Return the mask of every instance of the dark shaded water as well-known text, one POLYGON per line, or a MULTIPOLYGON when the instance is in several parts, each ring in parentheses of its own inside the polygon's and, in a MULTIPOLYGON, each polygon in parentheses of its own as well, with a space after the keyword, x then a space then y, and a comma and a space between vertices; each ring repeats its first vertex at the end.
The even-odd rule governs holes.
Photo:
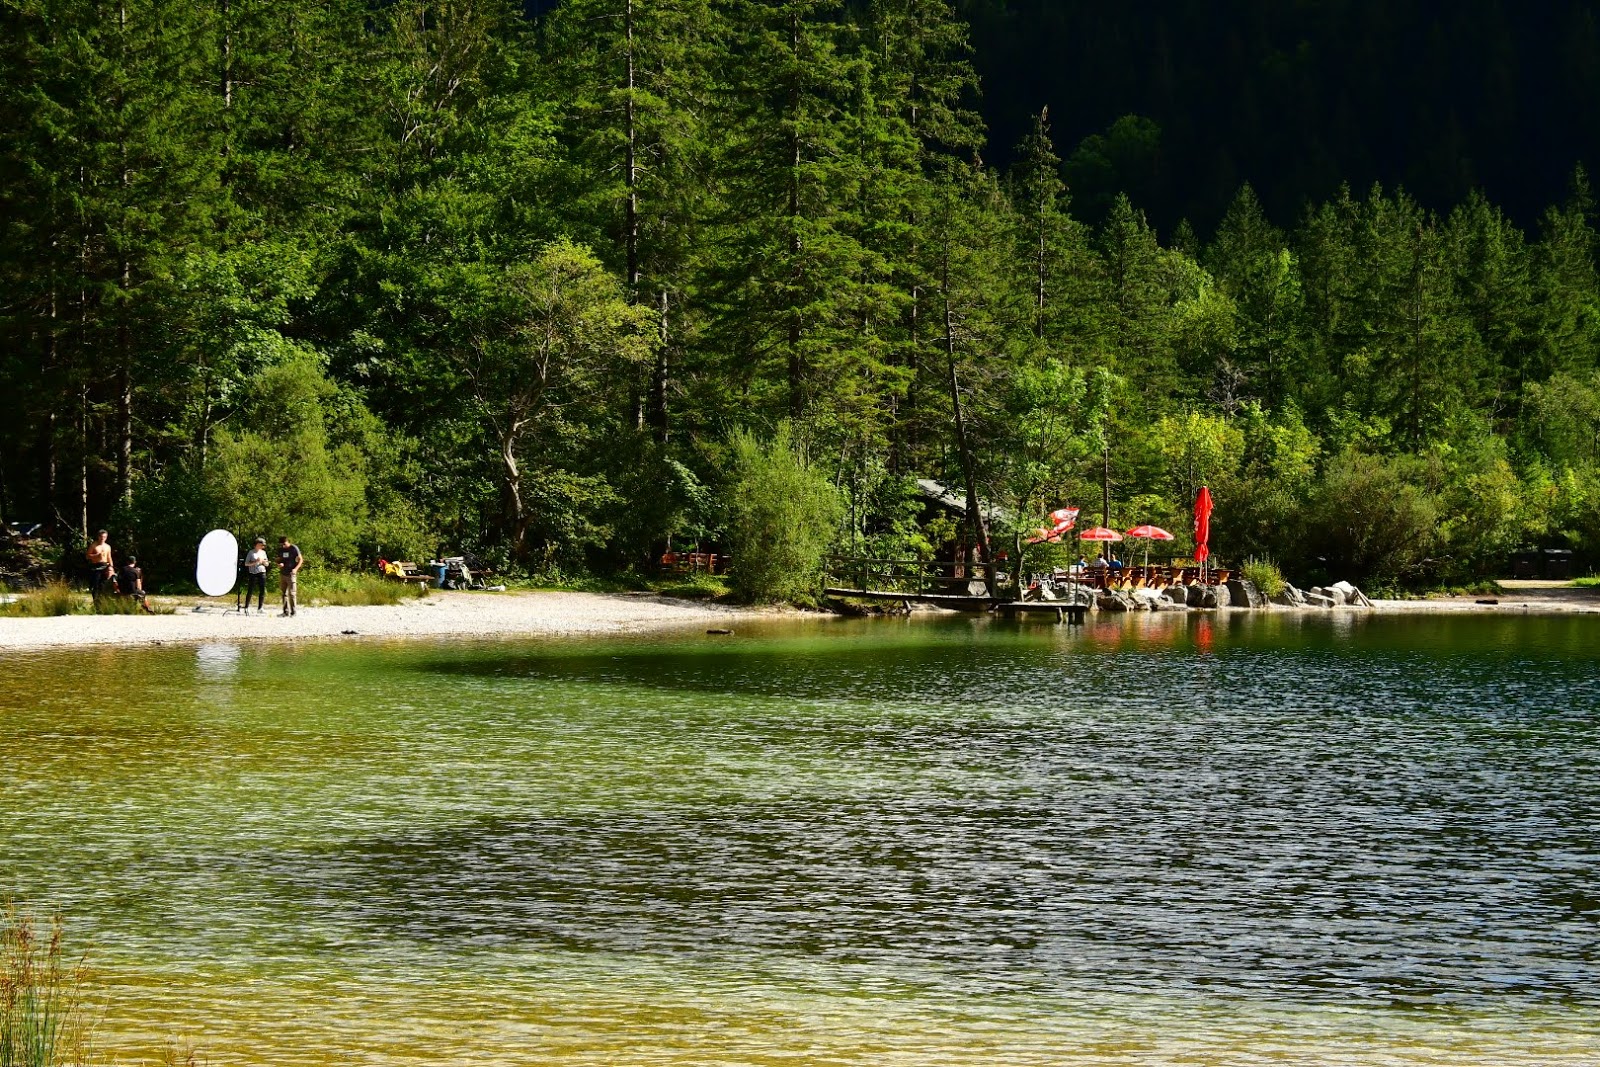
POLYGON ((12 656, 0 692, 0 765, 8 769, 0 828, 0 894, 59 904, 107 977, 109 1033, 133 1047, 190 1032, 216 1063, 1169 1063, 1194 1062, 1595 1063, 1600 1013, 1600 619, 1256 616, 1102 620, 1082 629, 960 621, 810 624, 626 641, 229 647, 12 656))

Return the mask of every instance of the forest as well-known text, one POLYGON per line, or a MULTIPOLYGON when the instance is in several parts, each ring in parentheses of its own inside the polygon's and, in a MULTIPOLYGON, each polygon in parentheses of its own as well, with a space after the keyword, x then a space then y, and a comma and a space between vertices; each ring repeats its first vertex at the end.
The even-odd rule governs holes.
POLYGON ((1600 555, 1600 300, 1593 195, 1575 158, 1560 198, 1521 222, 1471 184, 1448 205, 1425 205, 1402 187, 1322 179, 1328 190, 1286 218, 1241 178, 1214 225, 1153 227, 1136 188, 1097 187, 1093 205, 1074 198, 1085 161, 1152 132, 1131 112, 1098 140, 1056 144, 1057 115, 1029 103, 986 125, 973 32, 951 0, 568 0, 536 13, 505 0, 2 0, 0 16, 0 368, 9 416, 0 423, 0 520, 40 522, 76 544, 101 525, 139 553, 154 584, 184 582, 205 529, 293 536, 317 565, 347 566, 470 548, 506 571, 558 577, 645 570, 668 543, 717 542, 763 499, 779 528, 811 530, 840 550, 906 557, 934 552, 913 480, 932 477, 1010 518, 974 536, 1008 547, 1063 504, 1117 527, 1152 521, 1186 537, 1196 488, 1213 490, 1212 550, 1225 559, 1275 560, 1292 580, 1337 577, 1419 587, 1501 574, 1519 546, 1571 547, 1584 568, 1600 555))

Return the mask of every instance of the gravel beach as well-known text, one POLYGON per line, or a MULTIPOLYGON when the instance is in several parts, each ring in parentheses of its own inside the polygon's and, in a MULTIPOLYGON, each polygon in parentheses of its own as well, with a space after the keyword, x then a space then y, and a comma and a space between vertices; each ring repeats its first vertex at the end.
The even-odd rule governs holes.
MULTIPOLYGON (((393 606, 303 607, 295 618, 282 618, 274 606, 261 615, 231 613, 231 601, 198 602, 193 598, 155 599, 158 604, 176 609, 172 615, 119 615, 0 619, 0 652, 37 648, 240 640, 441 637, 503 637, 549 635, 603 635, 675 628, 733 628, 741 620, 797 615, 787 608, 743 608, 665 598, 649 594, 598 594, 567 592, 482 593, 445 591, 393 606)), ((1600 614, 1600 589, 1571 587, 1568 583, 1507 581, 1498 595, 1375 601, 1373 608, 1336 608, 1337 612, 1418 613, 1489 613, 1600 614)), ((1318 612, 1326 609, 1269 609, 1318 612)))
POLYGON ((79 615, 43 618, 0 618, 0 650, 103 645, 132 645, 222 640, 264 640, 375 637, 379 638, 613 634, 683 627, 731 628, 743 619, 795 614, 787 609, 736 608, 637 594, 608 595, 565 592, 523 592, 489 593, 444 591, 392 606, 302 607, 295 617, 283 618, 271 604, 265 614, 232 614, 232 599, 200 603, 190 598, 155 598, 156 605, 176 608, 172 615, 79 615))

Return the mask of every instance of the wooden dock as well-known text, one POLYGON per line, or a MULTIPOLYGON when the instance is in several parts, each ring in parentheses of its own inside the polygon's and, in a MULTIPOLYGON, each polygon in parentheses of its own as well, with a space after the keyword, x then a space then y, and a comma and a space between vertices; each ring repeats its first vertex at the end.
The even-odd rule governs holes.
POLYGON ((1056 622, 1072 625, 1083 625, 1089 610, 1088 605, 1067 603, 1059 601, 1013 601, 996 605, 996 611, 1009 618, 1015 618, 1031 615, 1053 616, 1056 622))

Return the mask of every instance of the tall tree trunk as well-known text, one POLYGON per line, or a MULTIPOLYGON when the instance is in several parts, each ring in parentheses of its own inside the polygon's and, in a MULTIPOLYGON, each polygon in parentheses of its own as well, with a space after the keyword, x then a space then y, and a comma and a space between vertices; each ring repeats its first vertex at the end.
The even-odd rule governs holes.
MULTIPOLYGON (((125 504, 130 501, 132 490, 133 385, 132 366, 132 340, 128 320, 131 295, 132 265, 125 251, 120 260, 119 281, 121 298, 117 312, 118 365, 116 497, 125 504)), ((122 193, 122 206, 125 211, 129 203, 131 179, 125 127, 119 133, 120 182, 122 193)), ((122 36, 122 55, 127 56, 127 7, 123 3, 119 8, 119 31, 122 36)), ((121 114, 126 101, 118 101, 119 127, 125 116, 121 114)), ((122 239, 125 243, 130 237, 124 232, 122 239)))
MULTIPOLYGON (((800 269, 800 259, 803 249, 799 226, 801 209, 800 171, 802 160, 802 143, 798 127, 800 104, 800 88, 797 80, 800 61, 801 23, 798 13, 791 18, 791 46, 794 68, 788 93, 788 112, 791 127, 789 150, 791 170, 789 183, 788 214, 790 229, 790 250, 792 271, 797 278, 800 269)), ((805 369, 800 347, 801 331, 800 311, 797 307, 789 309, 787 332, 790 415, 797 421, 805 414, 805 369)))
POLYGON ((641 280, 638 165, 638 133, 636 124, 634 29, 634 0, 625 1, 625 177, 627 194, 625 208, 625 252, 628 294, 630 301, 636 301, 641 280))
POLYGON ((670 442, 670 432, 668 392, 670 383, 669 320, 668 293, 664 288, 659 294, 659 342, 652 374, 650 393, 650 421, 657 442, 664 445, 670 442))
POLYGON ((504 475, 506 523, 513 557, 519 560, 526 558, 526 535, 531 518, 527 511, 522 493, 520 468, 516 455, 516 440, 514 432, 501 435, 500 450, 504 475))
POLYGON ((985 585, 990 598, 996 597, 998 591, 987 520, 979 501, 975 465, 964 421, 954 339, 954 322, 950 302, 948 255, 947 248, 942 277, 943 293, 944 343, 948 369, 948 381, 957 446, 966 490, 966 508, 970 525, 985 568, 985 585))
POLYGON ((120 286, 124 294, 123 307, 119 309, 118 336, 118 372, 116 489, 117 497, 125 505, 132 499, 133 403, 132 344, 131 331, 127 322, 127 305, 131 279, 131 265, 125 259, 122 264, 120 286))

